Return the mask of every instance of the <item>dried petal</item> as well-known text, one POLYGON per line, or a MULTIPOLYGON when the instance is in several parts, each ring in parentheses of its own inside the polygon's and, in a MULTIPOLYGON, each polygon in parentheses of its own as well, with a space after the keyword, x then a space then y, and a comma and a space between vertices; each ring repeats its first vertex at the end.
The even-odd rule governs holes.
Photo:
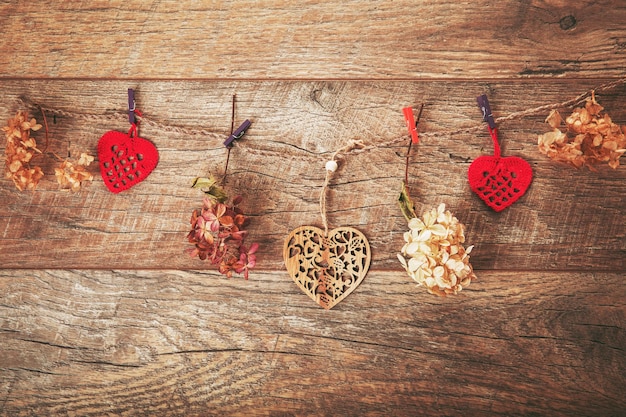
POLYGON ((60 164, 59 167, 55 168, 55 176, 60 189, 76 192, 80 190, 81 186, 84 182, 93 180, 93 175, 86 170, 86 166, 90 164, 95 159, 90 155, 82 153, 78 162, 73 162, 69 159, 67 159, 60 164))
POLYGON ((562 124, 563 120, 560 114, 557 110, 553 109, 545 120, 545 122, 549 124, 550 126, 554 128, 558 128, 562 124))
POLYGON ((197 177, 192 184, 192 188, 200 188, 208 197, 221 203, 227 200, 228 197, 226 193, 223 189, 218 183, 216 179, 212 175, 207 178, 197 177))

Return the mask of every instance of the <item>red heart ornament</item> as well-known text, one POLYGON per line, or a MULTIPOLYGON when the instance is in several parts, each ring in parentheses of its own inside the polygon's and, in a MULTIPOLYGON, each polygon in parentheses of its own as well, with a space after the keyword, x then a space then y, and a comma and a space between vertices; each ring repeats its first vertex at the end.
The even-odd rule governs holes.
POLYGON ((522 196, 527 190, 532 180, 532 170, 527 161, 515 156, 509 157, 481 156, 471 163, 468 172, 468 177, 471 189, 490 207, 497 212, 499 212, 510 206, 522 196))
POLYGON ((157 149, 153 143, 137 136, 131 136, 131 132, 137 132, 132 127, 128 134, 116 131, 106 132, 100 139, 98 145, 98 155, 101 174, 105 184, 110 191, 117 194, 143 181, 156 167, 159 157, 157 149))
POLYGON ((524 195, 532 181, 532 170, 528 162, 519 157, 500 157, 501 151, 498 140, 497 129, 487 126, 494 145, 494 156, 482 156, 473 161, 468 170, 468 177, 471 189, 490 207, 497 212, 504 210, 524 195))

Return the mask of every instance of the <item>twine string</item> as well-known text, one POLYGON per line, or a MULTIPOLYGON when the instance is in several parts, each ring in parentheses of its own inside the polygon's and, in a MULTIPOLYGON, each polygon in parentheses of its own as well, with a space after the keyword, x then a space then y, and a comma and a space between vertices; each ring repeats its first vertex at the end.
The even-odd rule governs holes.
MULTIPOLYGON (((543 105, 495 118, 496 123, 500 124, 512 120, 540 114, 559 108, 575 106, 585 101, 594 92, 609 91, 626 83, 626 77, 597 86, 571 99, 562 102, 543 105)), ((121 111, 108 114, 95 114, 80 112, 73 112, 41 106, 24 97, 20 97, 17 102, 31 109, 39 109, 53 115, 75 118, 92 121, 117 121, 127 117, 127 111, 121 111)), ((188 128, 161 123, 145 117, 140 117, 144 125, 170 132, 188 135, 198 135, 209 136, 219 140, 223 134, 207 129, 188 128)), ((478 132, 484 128, 482 122, 470 127, 452 130, 432 131, 420 134, 425 137, 432 137, 446 135, 453 135, 478 132)), ((406 136, 402 135, 401 137, 385 142, 390 145, 396 145, 404 142, 406 136)), ((364 146, 362 150, 376 149, 381 146, 370 145, 364 146)))
MULTIPOLYGON (((582 103, 595 92, 609 91, 626 83, 625 77, 595 87, 571 99, 562 102, 543 105, 508 114, 508 115, 495 118, 495 122, 500 124, 513 120, 536 115, 560 108, 572 107, 582 103)), ((39 110, 55 116, 60 116, 88 121, 113 122, 124 120, 127 116, 127 111, 119 111, 108 114, 96 114, 80 112, 73 112, 43 106, 21 96, 17 101, 23 106, 32 110, 39 110)), ((176 134, 193 135, 200 135, 214 139, 221 139, 223 134, 204 128, 189 128, 161 123, 145 117, 140 117, 143 125, 176 134)), ((360 152, 398 146, 405 142, 405 134, 390 140, 385 140, 384 145, 372 144, 365 145, 362 141, 352 141, 345 147, 335 152, 332 156, 333 161, 339 153, 352 151, 360 152)), ((430 138, 480 132, 483 128, 482 121, 472 126, 459 129, 432 131, 421 133, 421 137, 430 138)), ((327 231, 326 204, 326 193, 330 180, 330 173, 327 172, 320 200, 322 219, 327 231)), ((276 152, 265 150, 264 153, 274 153, 282 155, 280 151, 276 152)))
MULTIPOLYGON (((618 87, 626 83, 626 78, 622 78, 617 80, 606 83, 593 88, 571 99, 562 102, 543 105, 532 108, 519 111, 495 118, 495 123, 500 124, 514 120, 546 113, 552 110, 563 108, 567 108, 576 106, 582 103, 595 92, 609 91, 618 87)), ((440 137, 444 135, 449 136, 454 136, 460 134, 477 133, 485 129, 482 122, 465 128, 449 130, 443 130, 420 133, 420 136, 429 138, 440 137)), ((405 137, 404 135, 389 142, 390 145, 398 145, 404 143, 405 137)))
MULTIPOLYGON (((36 103, 25 97, 21 97, 16 101, 27 109, 38 109, 51 115, 77 119, 86 121, 101 122, 119 122, 127 120, 128 115, 128 111, 115 111, 109 114, 97 114, 81 112, 74 112, 43 106, 36 103)), ((207 129, 188 128, 184 127, 161 123, 144 116, 136 115, 138 120, 140 120, 143 126, 147 126, 167 132, 179 134, 198 136, 208 136, 215 139, 221 139, 224 134, 207 129)))
MULTIPOLYGON (((573 98, 562 102, 543 105, 508 114, 494 119, 499 124, 509 121, 540 114, 559 108, 575 106, 585 101, 594 92, 609 91, 626 83, 626 77, 600 85, 573 98)), ((24 97, 20 97, 17 102, 30 109, 39 109, 53 115, 80 119, 90 121, 118 121, 127 118, 127 111, 120 111, 109 114, 95 114, 80 112, 74 112, 42 106, 24 97)), ((145 117, 141 117, 144 126, 148 126, 168 132, 189 135, 199 135, 208 136, 215 139, 220 139, 223 134, 207 129, 188 128, 161 123, 145 117)), ((420 133, 424 137, 433 137, 445 135, 451 136, 459 134, 480 132, 483 128, 482 122, 469 127, 459 129, 434 131, 420 133)), ((395 146, 403 143, 405 139, 403 135, 386 142, 390 146, 395 146)), ((375 145, 367 145, 362 148, 363 151, 381 148, 375 145)))
POLYGON ((329 228, 327 219, 326 206, 326 194, 328 187, 331 175, 331 171, 326 170, 325 178, 320 196, 320 209, 321 217, 324 229, 325 236, 328 236, 328 230, 329 228))
MULTIPOLYGON (((329 229, 327 217, 327 209, 326 196, 330 181, 333 171, 326 169, 325 179, 320 194, 320 212, 324 228, 325 236, 328 236, 328 229, 329 229)), ((361 140, 350 140, 345 146, 339 149, 332 154, 330 161, 334 161, 337 159, 344 159, 340 154, 348 153, 354 150, 364 150, 368 148, 361 140)))

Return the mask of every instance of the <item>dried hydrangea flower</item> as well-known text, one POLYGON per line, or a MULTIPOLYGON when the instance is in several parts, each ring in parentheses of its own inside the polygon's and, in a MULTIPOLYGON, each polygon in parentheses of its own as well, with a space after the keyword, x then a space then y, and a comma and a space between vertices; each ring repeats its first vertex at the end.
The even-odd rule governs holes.
POLYGON ((578 168, 586 165, 591 169, 592 165, 607 162, 611 168, 616 169, 619 165, 619 159, 626 151, 626 126, 622 127, 612 122, 608 114, 601 115, 603 107, 596 102, 594 92, 591 97, 586 100, 585 107, 577 108, 564 120, 558 112, 554 109, 545 120, 554 130, 538 136, 538 149, 552 159, 570 164, 578 168), (565 131, 560 130, 563 120, 566 125, 565 131))
POLYGON ((24 111, 18 111, 15 117, 8 120, 7 126, 3 127, 7 141, 5 149, 5 177, 12 180, 17 188, 21 191, 28 189, 35 189, 41 179, 44 175, 42 169, 38 166, 31 167, 30 162, 35 155, 43 153, 37 148, 37 144, 34 138, 30 137, 30 132, 39 130, 42 126, 36 122, 35 118, 29 118, 28 113, 24 111))
POLYGON ((187 236, 189 242, 195 246, 188 251, 192 257, 198 256, 200 260, 207 260, 218 267, 219 272, 230 278, 234 272, 241 274, 248 280, 249 270, 256 266, 256 252, 259 245, 254 243, 248 247, 243 244, 247 233, 243 228, 247 220, 243 212, 238 206, 242 202, 242 197, 236 197, 230 206, 225 201, 221 201, 212 194, 207 192, 207 196, 203 201, 203 207, 192 212, 191 221, 191 229, 187 236))
POLYGON ((61 163, 59 167, 55 169, 55 175, 58 183, 61 189, 68 189, 74 192, 79 191, 82 183, 86 181, 93 181, 93 175, 87 171, 86 167, 94 160, 94 157, 82 152, 78 161, 74 163, 67 159, 61 163))
POLYGON ((398 258, 410 277, 420 285, 425 286, 430 293, 442 296, 456 294, 469 285, 472 280, 476 278, 469 260, 469 255, 474 246, 466 248, 462 245, 465 241, 464 225, 445 208, 445 204, 440 204, 438 208, 426 211, 421 219, 416 217, 408 220, 409 231, 404 234, 405 243, 398 258))

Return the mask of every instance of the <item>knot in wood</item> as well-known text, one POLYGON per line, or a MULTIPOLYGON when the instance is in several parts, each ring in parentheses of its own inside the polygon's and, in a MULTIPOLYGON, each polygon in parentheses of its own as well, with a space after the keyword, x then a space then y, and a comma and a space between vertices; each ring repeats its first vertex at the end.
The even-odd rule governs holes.
POLYGON ((561 29, 564 30, 568 30, 573 28, 576 26, 577 22, 574 16, 572 15, 567 15, 560 19, 559 24, 561 29))

